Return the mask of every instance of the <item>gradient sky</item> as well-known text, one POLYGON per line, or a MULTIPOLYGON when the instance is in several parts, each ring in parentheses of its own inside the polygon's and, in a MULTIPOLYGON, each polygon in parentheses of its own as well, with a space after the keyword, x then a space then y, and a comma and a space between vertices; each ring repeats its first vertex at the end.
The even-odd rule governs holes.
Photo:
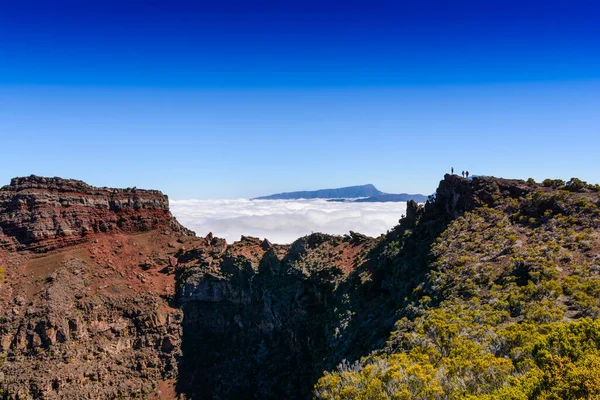
POLYGON ((0 0, 0 186, 12 177, 31 174, 77 178, 98 186, 158 188, 176 199, 250 197, 277 192, 373 183, 383 191, 431 193, 450 166, 473 173, 519 178, 576 177, 600 183, 600 6, 594 1, 324 1, 80 1, 0 0))

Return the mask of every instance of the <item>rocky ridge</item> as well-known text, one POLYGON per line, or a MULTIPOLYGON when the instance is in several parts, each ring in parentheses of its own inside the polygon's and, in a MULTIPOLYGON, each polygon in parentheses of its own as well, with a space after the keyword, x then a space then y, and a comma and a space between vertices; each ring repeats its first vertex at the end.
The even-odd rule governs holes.
POLYGON ((14 178, 9 185, 0 188, 0 246, 13 250, 33 250, 41 252, 82 242, 88 237, 100 233, 127 233, 142 232, 161 227, 172 230, 175 234, 190 235, 192 232, 182 227, 170 214, 167 196, 155 190, 100 188, 91 186, 81 181, 58 178, 45 178, 32 175, 28 177, 14 178))
MULTIPOLYGON (((44 201, 34 201, 30 209, 6 200, 0 214, 9 222, 0 251, 0 265, 5 267, 0 296, 0 389, 6 398, 27 399, 145 397, 205 399, 222 398, 344 398, 339 392, 362 393, 347 376, 378 370, 367 365, 383 365, 413 346, 427 344, 429 337, 420 337, 419 324, 435 323, 436 313, 445 312, 443 321, 467 307, 505 325, 526 322, 570 321, 600 314, 594 290, 599 262, 600 202, 596 188, 577 181, 544 183, 481 177, 467 179, 446 174, 432 199, 423 206, 409 201, 406 214, 395 228, 375 239, 353 232, 341 237, 315 233, 284 246, 249 236, 231 244, 210 234, 204 238, 193 237, 170 216, 165 197, 150 190, 135 199, 133 189, 123 190, 119 206, 71 206, 85 216, 73 218, 55 210, 63 186, 71 199, 86 198, 87 204, 105 203, 107 190, 91 188, 77 181, 42 182, 13 183, 44 201), (85 219, 93 231, 63 236, 48 228, 53 215, 61 216, 60 226, 78 226, 76 221, 85 219), (14 219, 33 217, 19 224, 34 232, 50 232, 33 236, 33 242, 16 240, 14 219), (96 212, 110 229, 100 230, 96 212), (39 217, 46 221, 42 230, 35 227, 39 217)), ((460 384, 449 383, 446 366, 435 377, 443 377, 447 394, 460 384)), ((4 199, 18 191, 4 188, 0 192, 4 199)), ((479 383, 472 390, 495 390, 479 383)), ((457 382, 468 382, 469 376, 459 376, 457 382)), ((478 338, 477 346, 490 338, 478 338)))
MULTIPOLYGON (((402 349, 394 330, 410 329, 417 333, 416 321, 428 312, 435 312, 446 295, 439 282, 469 287, 463 298, 458 288, 450 292, 459 304, 470 301, 469 292, 493 303, 498 295, 522 301, 506 322, 516 323, 526 318, 562 318, 561 307, 572 308, 564 317, 585 315, 584 311, 575 311, 575 297, 552 297, 543 300, 557 310, 539 314, 538 292, 511 286, 521 278, 522 268, 536 270, 539 266, 520 265, 522 259, 538 262, 537 246, 545 246, 538 236, 541 231, 528 215, 549 215, 548 207, 560 221, 568 214, 574 229, 561 231, 575 239, 589 237, 588 230, 598 226, 598 194, 592 189, 562 190, 528 181, 483 177, 469 179, 447 174, 440 183, 435 196, 423 206, 409 201, 406 214, 394 229, 378 238, 370 238, 354 233, 343 237, 315 234, 299 239, 291 245, 277 247, 250 237, 227 247, 222 243, 184 253, 179 259, 180 267, 177 282, 177 296, 184 312, 182 350, 184 354, 178 389, 192 398, 310 398, 315 394, 322 398, 385 398, 390 389, 379 397, 368 397, 369 378, 357 388, 347 385, 357 395, 344 395, 336 380, 319 380, 324 371, 347 371, 351 383, 353 367, 362 372, 361 360, 402 349), (485 275, 498 276, 496 281, 486 280, 485 275), (493 275, 485 267, 497 270, 493 275), (476 280, 467 271, 475 271, 476 280)), ((583 258, 572 245, 565 242, 564 257, 556 261, 561 271, 578 271, 567 260, 583 258)), ((598 256, 588 250, 584 262, 597 263, 598 256)), ((489 318, 503 315, 505 310, 494 310, 489 318)), ((560 231, 550 223, 547 234, 560 231)), ((449 393, 461 385, 457 383, 446 389, 449 393)), ((458 382, 472 378, 460 375, 458 382)), ((541 293, 546 283, 540 281, 541 293)), ((597 250, 600 246, 585 243, 597 250)))

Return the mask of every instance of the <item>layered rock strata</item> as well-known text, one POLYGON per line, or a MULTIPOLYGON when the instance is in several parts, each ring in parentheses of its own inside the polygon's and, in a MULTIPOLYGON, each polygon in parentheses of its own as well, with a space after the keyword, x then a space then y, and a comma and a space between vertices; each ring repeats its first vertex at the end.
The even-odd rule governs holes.
POLYGON ((80 181, 60 178, 45 178, 32 175, 28 177, 14 178, 9 185, 0 188, 0 246, 14 250, 28 249, 38 251, 46 251, 82 242, 89 236, 100 233, 130 233, 146 231, 160 227, 172 230, 175 234, 190 235, 190 231, 182 227, 171 215, 167 196, 156 190, 97 188, 80 181))
POLYGON ((176 398, 175 387, 181 355, 182 312, 172 305, 176 256, 186 243, 195 241, 194 233, 182 227, 170 213, 167 197, 156 190, 97 188, 75 180, 32 176, 13 179, 9 185, 0 188, 0 399, 51 399, 176 398))

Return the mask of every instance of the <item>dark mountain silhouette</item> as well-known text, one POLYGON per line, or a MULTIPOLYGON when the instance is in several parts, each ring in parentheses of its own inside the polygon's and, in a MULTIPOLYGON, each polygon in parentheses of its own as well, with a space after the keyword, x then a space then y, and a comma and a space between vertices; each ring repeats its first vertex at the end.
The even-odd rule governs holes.
POLYGON ((379 190, 372 184, 365 185, 355 186, 332 189, 324 189, 313 191, 302 191, 282 193, 258 197, 252 200, 280 200, 303 199, 330 199, 333 201, 348 201, 347 199, 357 199, 349 201, 365 202, 397 202, 413 200, 419 202, 425 202, 428 197, 420 194, 393 194, 385 193, 379 190))
POLYGON ((332 189, 324 189, 312 191, 302 191, 282 193, 258 197, 252 200, 278 200, 301 199, 330 199, 353 198, 359 198, 376 196, 384 194, 371 184, 367 184, 365 185, 354 186, 332 189))

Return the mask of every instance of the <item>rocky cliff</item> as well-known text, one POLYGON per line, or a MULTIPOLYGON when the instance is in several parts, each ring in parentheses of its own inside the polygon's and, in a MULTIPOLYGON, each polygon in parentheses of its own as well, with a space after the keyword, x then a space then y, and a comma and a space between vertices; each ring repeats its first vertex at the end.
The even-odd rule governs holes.
POLYGON ((32 177, 14 178, 9 185, 0 188, 0 245, 8 249, 45 251, 78 243, 98 233, 130 233, 146 231, 160 227, 188 236, 191 232, 182 227, 170 214, 167 196, 156 190, 99 188, 88 185, 81 181, 58 178, 32 177))
POLYGON ((287 246, 277 246, 257 238, 245 237, 228 247, 213 238, 207 247, 186 252, 179 258, 180 272, 178 278, 177 297, 184 313, 182 350, 185 355, 180 369, 179 390, 193 398, 310 398, 311 387, 333 349, 340 346, 344 339, 339 334, 339 326, 345 323, 348 299, 335 289, 371 249, 375 240, 354 233, 341 237, 313 233, 287 246))
MULTIPOLYGON (((598 265, 600 203, 596 187, 566 184, 558 188, 526 181, 481 177, 472 180, 446 174, 432 199, 423 206, 409 201, 406 214, 392 231, 376 239, 353 234, 342 237, 313 234, 282 248, 250 237, 230 246, 212 239, 209 246, 181 254, 176 294, 184 314, 182 350, 184 355, 177 388, 191 398, 318 398, 337 399, 364 398, 423 398, 423 393, 431 393, 430 398, 459 398, 493 393, 498 388, 511 385, 523 374, 519 356, 510 362, 510 345, 501 351, 504 358, 490 359, 499 345, 492 339, 500 327, 510 324, 570 321, 592 313, 583 306, 598 291, 588 286, 597 279, 585 277, 591 268, 578 265, 598 265), (453 332, 474 342, 456 342, 458 356, 447 348, 438 348, 453 332), (445 327, 442 321, 458 318, 462 325, 445 327), (575 293, 574 287, 583 288, 590 294, 575 293), (485 342, 492 349, 476 347, 485 342), (425 376, 426 371, 434 371, 434 377, 425 376), (482 332, 481 338, 470 332, 482 332), (475 355, 466 351, 477 348, 475 355)), ((522 398, 536 398, 535 390, 522 398)), ((600 304, 594 299, 594 310, 600 310, 600 304)))
POLYGON ((32 177, 17 179, 0 191, 3 241, 0 254, 0 391, 8 399, 111 398, 267 399, 272 398, 384 398, 399 394, 407 398, 479 398, 593 398, 600 393, 593 367, 600 361, 600 340, 587 340, 582 337, 600 337, 600 251, 600 188, 577 180, 536 182, 480 177, 471 180, 446 174, 433 198, 422 206, 412 201, 394 229, 375 239, 351 232, 341 237, 315 233, 284 246, 250 236, 232 244, 215 237, 195 238, 169 214, 166 197, 155 191, 97 189, 76 181, 32 177), (584 336, 559 345, 552 340, 567 340, 573 332, 584 336))
POLYGON ((16 178, 0 189, 0 398, 19 399, 93 399, 147 397, 176 398, 174 390, 180 355, 182 312, 173 306, 175 254, 185 241, 194 241, 192 232, 182 227, 170 214, 166 195, 154 190, 96 188, 76 180, 30 176, 25 178, 16 178))
POLYGON ((158 382, 176 378, 180 344, 182 315, 157 294, 150 292, 133 295, 126 285, 119 294, 114 286, 106 293, 98 290, 97 267, 72 257, 56 266, 36 294, 19 293, 12 302, 5 302, 6 311, 0 318, 0 349, 7 354, 3 369, 3 381, 0 385, 8 398, 29 399, 56 399, 60 398, 89 399, 147 396, 160 390, 158 382))

